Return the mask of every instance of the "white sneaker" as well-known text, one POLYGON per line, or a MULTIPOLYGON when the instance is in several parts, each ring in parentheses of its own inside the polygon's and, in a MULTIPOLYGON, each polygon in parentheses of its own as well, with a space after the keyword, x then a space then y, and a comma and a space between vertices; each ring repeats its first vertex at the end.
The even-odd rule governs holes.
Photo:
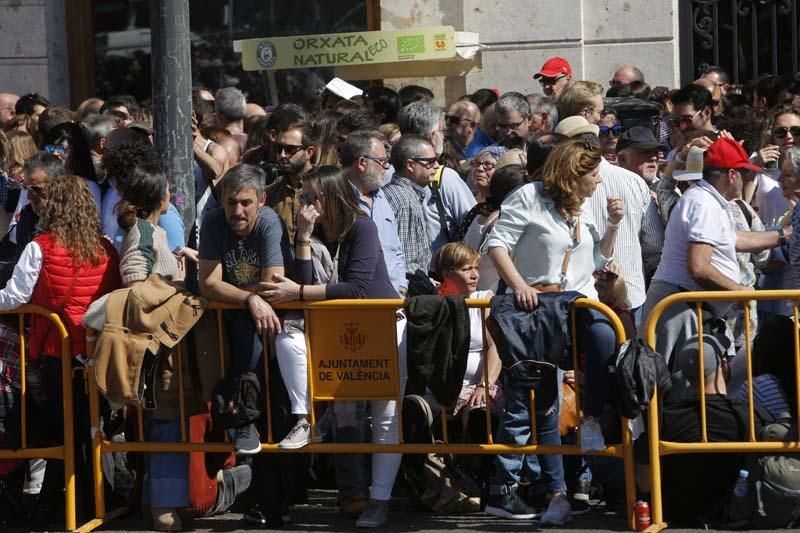
POLYGON ((606 449, 606 446, 600 425, 594 418, 589 418, 587 417, 582 420, 580 427, 580 441, 581 451, 585 453, 596 451, 602 451, 606 449))
POLYGON ((558 494, 551 499, 546 512, 540 517, 540 524, 544 525, 561 526, 571 521, 571 506, 565 494, 558 494))
POLYGON ((313 442, 310 425, 307 421, 299 420, 282 441, 277 444, 278 448, 290 450, 304 447, 312 442, 313 442))

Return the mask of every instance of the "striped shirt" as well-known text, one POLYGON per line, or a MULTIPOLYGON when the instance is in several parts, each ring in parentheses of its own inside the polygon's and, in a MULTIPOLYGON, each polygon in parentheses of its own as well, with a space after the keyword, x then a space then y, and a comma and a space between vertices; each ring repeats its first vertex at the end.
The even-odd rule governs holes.
POLYGON ((398 233, 404 252, 406 272, 413 273, 420 269, 427 274, 432 255, 430 241, 428 236, 424 210, 425 188, 418 185, 406 177, 395 174, 390 182, 383 187, 383 191, 395 215, 398 233))
MULTIPOLYGON (((614 256, 619 266, 625 283, 632 308, 639 308, 645 302, 645 284, 641 238, 641 234, 658 234, 658 217, 653 216, 657 213, 649 208, 653 200, 649 188, 643 179, 635 173, 611 164, 604 157, 601 162, 599 171, 602 181, 593 194, 584 204, 587 214, 602 237, 605 233, 607 226, 607 197, 623 197, 625 214, 618 231, 615 244, 614 256)), ((663 235, 663 226, 659 232, 663 235)))
MULTIPOLYGON (((779 381, 773 374, 762 374, 755 377, 753 383, 753 392, 754 404, 764 409, 776 418, 779 419, 787 417, 791 412, 786 395, 783 390, 779 381)), ((735 395, 735 399, 746 404, 748 401, 748 384, 746 380, 735 395)))

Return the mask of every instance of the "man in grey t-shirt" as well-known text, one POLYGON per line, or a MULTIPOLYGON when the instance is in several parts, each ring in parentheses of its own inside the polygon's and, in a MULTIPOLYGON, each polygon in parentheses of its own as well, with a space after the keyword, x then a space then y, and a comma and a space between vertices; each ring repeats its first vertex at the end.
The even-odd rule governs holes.
MULTIPOLYGON (((262 334, 273 335, 281 330, 280 322, 274 310, 257 292, 260 282, 271 281, 274 275, 285 275, 284 265, 289 257, 288 242, 283 225, 275 212, 264 206, 264 172, 255 166, 242 164, 229 171, 223 179, 223 207, 210 212, 206 216, 200 238, 199 261, 199 282, 202 295, 213 301, 243 306, 247 311, 233 310, 225 312, 224 318, 233 357, 228 377, 232 380, 256 369, 262 353, 262 334)), ((240 420, 234 449, 239 454, 258 454, 262 449, 254 424, 254 420, 240 420)))

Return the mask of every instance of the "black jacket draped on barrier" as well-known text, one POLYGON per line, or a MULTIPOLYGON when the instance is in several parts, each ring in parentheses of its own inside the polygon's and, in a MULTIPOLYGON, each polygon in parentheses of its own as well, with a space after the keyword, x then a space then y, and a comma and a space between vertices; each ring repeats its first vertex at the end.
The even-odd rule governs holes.
POLYGON ((406 299, 408 374, 407 393, 424 395, 427 386, 441 405, 451 405, 457 398, 461 390, 469 354, 470 332, 470 319, 464 296, 418 296, 406 299))

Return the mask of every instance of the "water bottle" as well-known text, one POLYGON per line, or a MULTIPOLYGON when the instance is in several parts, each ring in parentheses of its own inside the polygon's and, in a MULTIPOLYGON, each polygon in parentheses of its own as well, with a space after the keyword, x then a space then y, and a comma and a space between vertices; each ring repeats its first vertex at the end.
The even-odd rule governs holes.
POLYGON ((747 469, 743 469, 739 471, 739 476, 735 484, 734 489, 734 495, 738 498, 743 498, 747 496, 749 491, 749 486, 748 481, 749 473, 747 469))

